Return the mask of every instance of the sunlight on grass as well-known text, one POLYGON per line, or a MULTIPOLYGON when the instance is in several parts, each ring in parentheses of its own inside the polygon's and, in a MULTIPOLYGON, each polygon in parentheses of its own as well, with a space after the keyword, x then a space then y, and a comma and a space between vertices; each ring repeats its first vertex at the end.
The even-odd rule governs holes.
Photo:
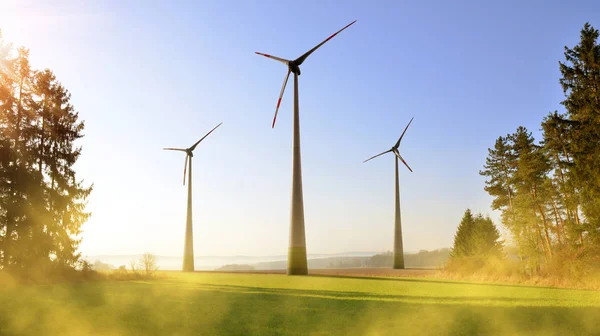
POLYGON ((164 279, 153 281, 103 282, 68 285, 26 286, 0 290, 0 334, 99 335, 129 334, 203 334, 221 334, 246 335, 251 334, 372 335, 423 334, 457 334, 466 333, 547 335, 584 334, 600 330, 600 292, 519 286, 475 284, 411 278, 362 278, 317 276, 291 277, 280 275, 254 274, 183 273, 167 272, 164 279))

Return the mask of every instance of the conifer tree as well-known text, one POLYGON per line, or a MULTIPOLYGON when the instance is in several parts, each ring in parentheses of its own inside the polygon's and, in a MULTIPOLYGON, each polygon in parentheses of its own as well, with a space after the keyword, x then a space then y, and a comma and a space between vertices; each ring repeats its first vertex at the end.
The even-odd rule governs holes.
POLYGON ((489 152, 484 169, 480 174, 486 177, 486 191, 495 198, 491 207, 502 211, 502 222, 509 231, 523 261, 538 270, 557 253, 565 253, 573 258, 598 255, 600 251, 600 45, 598 45, 599 32, 587 22, 582 29, 579 43, 573 48, 565 47, 565 61, 559 63, 561 74, 560 83, 567 98, 562 102, 567 113, 552 112, 542 121, 543 139, 540 147, 524 127, 519 127, 515 133, 500 138, 489 152))
POLYGON ((581 31, 580 42, 573 48, 565 47, 565 61, 559 63, 562 77, 560 83, 567 98, 562 103, 566 109, 570 127, 567 137, 569 142, 568 153, 574 162, 569 172, 579 191, 579 199, 586 221, 585 226, 586 236, 595 244, 600 244, 600 117, 600 47, 598 43, 599 31, 586 23, 581 31))
POLYGON ((489 216, 483 217, 483 214, 478 214, 474 220, 474 229, 472 234, 473 248, 473 255, 478 256, 490 257, 493 256, 500 257, 502 254, 503 244, 500 240, 500 233, 489 216))
POLYGON ((451 258, 456 259, 467 257, 478 257, 482 259, 493 256, 502 256, 502 242, 499 241, 500 237, 499 232, 489 217, 484 217, 481 214, 473 215, 470 209, 467 209, 464 214, 458 227, 455 235, 454 244, 451 253, 451 258))
POLYGON ((15 53, 9 45, 4 44, 0 34, 0 268, 14 270, 57 265, 72 267, 79 258, 77 250, 82 225, 90 215, 85 210, 85 201, 91 192, 92 186, 86 186, 77 177, 73 167, 82 152, 75 142, 83 136, 84 125, 71 103, 69 91, 59 82, 50 70, 33 71, 29 64, 29 50, 20 47, 15 53))
POLYGON ((579 196, 577 190, 579 189, 576 182, 572 177, 572 173, 573 161, 571 155, 569 138, 571 130, 571 124, 565 115, 562 115, 555 111, 544 118, 542 123, 543 135, 543 145, 550 164, 553 171, 553 187, 555 191, 555 195, 552 199, 553 214, 559 228, 557 231, 558 235, 562 237, 562 241, 567 247, 577 245, 582 243, 583 235, 580 216, 579 196))
POLYGON ((552 254, 552 239, 550 235, 550 223, 548 219, 548 211, 545 197, 548 193, 544 188, 549 170, 549 164, 540 146, 536 145, 535 141, 530 132, 524 127, 520 126, 511 137, 513 150, 517 158, 514 162, 515 166, 515 172, 513 179, 520 200, 523 204, 523 209, 529 208, 532 213, 535 220, 527 224, 534 227, 542 242, 545 251, 550 257, 552 254))
POLYGON ((474 228, 475 223, 474 218, 470 209, 467 209, 464 214, 458 227, 455 235, 453 247, 451 254, 451 258, 459 258, 473 255, 474 248, 473 243, 471 239, 474 228))

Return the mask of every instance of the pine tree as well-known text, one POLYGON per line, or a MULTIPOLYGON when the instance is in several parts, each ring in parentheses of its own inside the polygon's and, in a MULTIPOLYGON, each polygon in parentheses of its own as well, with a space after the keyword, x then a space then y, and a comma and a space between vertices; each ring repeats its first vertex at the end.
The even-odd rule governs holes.
POLYGON ((553 214, 552 200, 556 195, 555 189, 547 175, 550 170, 550 164, 542 147, 536 144, 530 132, 524 127, 518 127, 515 133, 497 139, 493 149, 489 149, 489 153, 483 170, 480 174, 487 177, 485 189, 494 199, 491 207, 502 211, 502 223, 507 228, 518 248, 520 259, 526 264, 534 268, 538 268, 544 259, 543 255, 551 256, 553 252, 553 243, 560 234, 553 223, 551 215, 553 214))
POLYGON ((496 210, 503 210, 507 209, 512 212, 512 203, 514 196, 514 188, 511 183, 514 172, 514 156, 508 143, 508 137, 499 137, 496 141, 493 149, 488 149, 488 156, 483 170, 479 172, 480 175, 488 177, 485 189, 491 196, 495 197, 492 203, 492 208, 496 210))
POLYGON ((8 234, 8 209, 11 202, 10 195, 11 186, 10 181, 12 174, 10 173, 12 152, 11 147, 11 143, 9 135, 10 130, 9 119, 14 102, 12 93, 13 81, 12 70, 14 67, 14 59, 11 55, 12 46, 3 42, 2 33, 0 30, 0 267, 6 266, 8 262, 8 258, 6 256, 7 250, 10 250, 10 240, 8 234))
POLYGON ((551 257, 553 252, 552 245, 552 239, 550 235, 550 223, 548 219, 548 212, 546 200, 544 196, 548 195, 548 191, 544 189, 546 179, 550 168, 548 161, 543 152, 540 146, 536 145, 535 141, 530 132, 524 127, 520 126, 515 133, 510 136, 512 141, 512 148, 517 158, 513 179, 520 201, 524 203, 523 209, 530 208, 536 220, 529 225, 533 225, 536 232, 540 237, 546 253, 551 257))
POLYGON ((29 50, 20 47, 15 54, 3 42, 0 34, 0 267, 13 270, 28 269, 57 265, 72 267, 79 258, 77 251, 81 227, 90 214, 85 211, 85 201, 93 189, 83 185, 83 181, 77 179, 73 166, 81 154, 81 148, 74 143, 83 136, 84 125, 70 102, 70 95, 50 70, 32 71, 28 60, 29 50))
POLYGON ((51 130, 48 139, 49 152, 45 160, 50 181, 49 188, 47 188, 50 213, 53 225, 50 227, 49 231, 54 239, 52 254, 56 256, 58 260, 68 265, 74 264, 79 257, 77 253, 77 247, 80 241, 76 237, 81 233, 81 225, 89 218, 89 213, 85 212, 85 201, 91 192, 92 187, 84 187, 83 182, 77 180, 73 166, 81 154, 81 148, 75 146, 74 142, 83 136, 84 123, 78 120, 78 114, 70 103, 70 94, 60 83, 53 83, 53 89, 49 98, 51 115, 45 126, 51 130))
POLYGON ((560 82, 567 98, 562 102, 567 112, 561 115, 556 111, 545 117, 542 123, 543 140, 539 146, 525 127, 519 127, 514 134, 499 138, 489 153, 484 169, 480 174, 487 177, 485 190, 494 198, 492 208, 502 210, 502 222, 511 234, 524 264, 539 270, 550 260, 567 260, 593 255, 600 249, 600 47, 597 42, 600 33, 587 22, 582 29, 580 43, 572 48, 565 47, 565 62, 560 62, 561 77, 560 82), (557 259, 555 253, 564 254, 557 259))
POLYGON ((578 187, 572 177, 572 173, 573 161, 570 154, 570 146, 569 135, 572 130, 570 122, 565 115, 562 115, 555 111, 544 118, 542 125, 544 139, 543 144, 545 152, 549 160, 553 174, 553 189, 556 191, 552 198, 553 214, 558 227, 557 234, 564 244, 571 246, 580 245, 583 241, 583 235, 580 217, 579 195, 577 191, 578 187))
POLYGON ((500 240, 500 233, 489 216, 485 217, 481 214, 478 214, 474 220, 474 229, 472 233, 473 248, 472 251, 473 255, 487 257, 494 256, 498 257, 502 256, 503 244, 500 240))
POLYGON ((475 257, 483 259, 494 256, 499 257, 502 255, 502 242, 500 242, 500 234, 490 218, 485 217, 481 214, 473 215, 470 209, 467 209, 464 214, 458 227, 455 235, 454 244, 451 253, 451 258, 458 259, 468 257, 475 257))
POLYGON ((463 257, 472 256, 474 251, 473 241, 471 240, 475 224, 474 218, 470 209, 467 209, 464 214, 458 227, 454 238, 454 242, 451 254, 451 258, 459 258, 463 257))
POLYGON ((572 48, 565 47, 565 62, 559 63, 562 76, 560 83, 567 98, 562 103, 566 109, 570 126, 567 137, 569 142, 568 153, 574 162, 569 172, 571 178, 575 183, 579 192, 579 199, 586 221, 584 229, 590 241, 597 245, 600 244, 600 168, 600 106, 600 47, 598 43, 599 31, 594 28, 587 22, 581 31, 580 43, 572 48))

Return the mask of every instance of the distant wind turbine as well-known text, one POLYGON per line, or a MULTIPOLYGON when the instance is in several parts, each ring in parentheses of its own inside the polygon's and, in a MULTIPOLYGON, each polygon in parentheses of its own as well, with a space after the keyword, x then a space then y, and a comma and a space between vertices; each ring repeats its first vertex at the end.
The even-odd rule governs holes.
POLYGON ((294 105, 293 128, 293 169, 292 198, 290 236, 287 273, 289 275, 304 275, 308 274, 305 235, 304 214, 302 185, 301 164, 300 139, 299 120, 298 76, 301 72, 299 67, 312 53, 328 41, 345 29, 356 22, 355 20, 295 60, 289 60, 258 52, 255 53, 284 63, 288 69, 278 100, 272 126, 274 128, 278 112, 290 73, 294 72, 294 105))
POLYGON ((181 151, 186 153, 183 178, 183 186, 186 182, 186 171, 188 171, 188 187, 187 210, 186 227, 183 262, 183 272, 190 272, 194 271, 193 235, 192 214, 192 162, 193 152, 200 142, 201 142, 218 127, 223 123, 221 122, 204 136, 189 148, 163 148, 163 150, 181 151))
POLYGON ((413 116, 400 137, 394 146, 390 149, 374 156, 364 161, 364 163, 377 157, 390 152, 394 153, 395 157, 395 223, 394 246, 394 258, 393 269, 404 269, 403 245, 402 236, 401 216, 400 205, 399 177, 398 164, 398 159, 400 159, 412 173, 412 170, 400 154, 398 149, 401 141, 406 131, 414 118, 413 116))

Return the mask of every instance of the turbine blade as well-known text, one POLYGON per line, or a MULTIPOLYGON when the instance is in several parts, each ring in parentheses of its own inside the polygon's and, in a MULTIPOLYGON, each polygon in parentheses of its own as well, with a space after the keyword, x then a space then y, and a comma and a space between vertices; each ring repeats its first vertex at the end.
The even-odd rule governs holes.
POLYGON ((398 148, 403 137, 406 131, 412 122, 412 121, 414 118, 413 116, 409 122, 402 134, 395 145, 394 144, 394 148, 398 148))
POLYGON ((184 151, 185 153, 185 149, 177 148, 163 148, 163 150, 179 151, 184 151))
POLYGON ((199 140, 192 146, 188 149, 191 151, 193 151, 199 143, 203 140, 217 128, 223 123, 221 122, 210 131, 203 137, 199 140))
POLYGON ((319 44, 298 58, 294 61, 295 64, 299 66, 305 61, 307 57, 324 44, 341 32, 356 22, 356 20, 355 20, 329 37, 319 44))
POLYGON ((189 155, 186 155, 184 166, 183 181, 183 185, 185 185, 186 179, 186 174, 188 162, 189 155))
POLYGON ((394 151, 394 153, 405 165, 409 170, 409 171, 413 172, 412 170, 406 162, 398 152, 394 151))
POLYGON ((256 54, 264 56, 268 58, 276 60, 283 63, 287 65, 290 61, 285 59, 274 56, 268 54, 257 52, 255 52, 256 54))
POLYGON ((282 97, 284 93, 291 71, 292 70, 288 68, 288 71, 283 84, 278 100, 276 109, 272 125, 272 128, 274 128, 279 108, 281 103, 282 97))
POLYGON ((392 151, 393 150, 388 150, 384 152, 383 152, 372 157, 362 162, 365 163, 366 163, 366 162, 371 160, 377 157, 392 151))

